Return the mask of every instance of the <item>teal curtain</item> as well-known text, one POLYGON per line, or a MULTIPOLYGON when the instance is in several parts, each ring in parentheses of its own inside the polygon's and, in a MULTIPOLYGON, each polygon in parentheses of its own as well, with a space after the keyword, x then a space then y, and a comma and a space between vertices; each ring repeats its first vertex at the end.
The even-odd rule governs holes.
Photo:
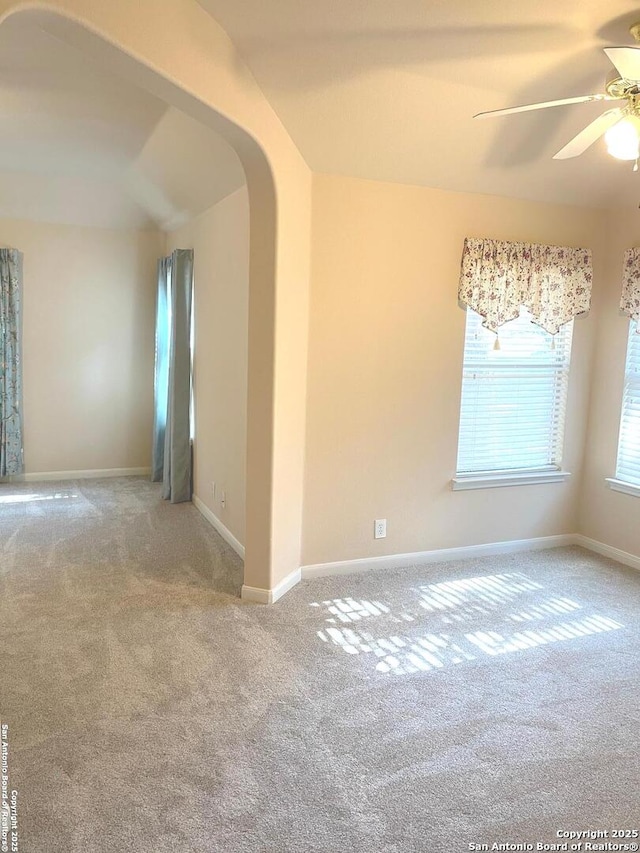
POLYGON ((155 395, 154 422, 152 456, 152 482, 162 482, 164 467, 164 452, 169 383, 169 361, 171 318, 169 296, 170 290, 171 258, 161 258, 158 262, 158 273, 156 318, 155 373, 154 391, 155 395))
POLYGON ((153 480, 163 482, 163 497, 174 503, 190 501, 192 496, 192 469, 190 413, 191 393, 191 313, 193 286, 193 250, 178 249, 168 258, 160 260, 158 268, 158 288, 156 344, 155 408, 153 457, 152 464, 153 480))
POLYGON ((5 248, 0 250, 0 477, 23 473, 22 381, 21 358, 22 316, 21 306, 22 296, 22 254, 16 249, 5 248))

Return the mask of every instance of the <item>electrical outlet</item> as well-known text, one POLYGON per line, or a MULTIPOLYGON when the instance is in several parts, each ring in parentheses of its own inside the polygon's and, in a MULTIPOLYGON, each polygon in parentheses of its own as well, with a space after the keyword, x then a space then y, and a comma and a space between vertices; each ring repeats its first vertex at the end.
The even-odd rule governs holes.
POLYGON ((221 508, 224 509, 226 505, 226 492, 224 491, 222 491, 221 498, 221 508))
POLYGON ((387 534, 386 527, 387 522, 386 519, 376 519, 374 523, 374 537, 377 539, 385 538, 387 534))

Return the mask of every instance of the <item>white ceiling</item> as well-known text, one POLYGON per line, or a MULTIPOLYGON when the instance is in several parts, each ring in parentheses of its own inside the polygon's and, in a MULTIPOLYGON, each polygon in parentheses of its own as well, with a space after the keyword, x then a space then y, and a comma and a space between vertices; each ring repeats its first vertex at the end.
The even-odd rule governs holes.
MULTIPOLYGON (((476 111, 601 91, 610 64, 601 47, 631 43, 627 27, 640 17, 640 9, 625 0, 547 0, 521 5, 507 0, 365 0, 198 0, 229 33, 312 170, 449 189, 604 207, 639 205, 640 173, 607 155, 602 140, 575 160, 554 161, 551 156, 606 107, 600 104, 583 104, 482 121, 471 118, 476 111)), ((245 183, 242 168, 232 149, 213 132, 139 88, 93 64, 92 58, 18 17, 0 25, 0 216, 113 227, 176 227, 245 183)))
POLYGON ((612 68, 601 47, 632 43, 627 27, 640 18, 638 5, 619 0, 540 0, 532 4, 510 0, 311 0, 197 0, 227 30, 312 170, 443 188, 594 206, 637 206, 640 201, 640 172, 606 154, 602 140, 575 160, 554 161, 551 156, 607 107, 597 104, 582 104, 484 121, 471 119, 479 111, 603 91, 604 78, 612 68))
POLYGON ((3 124, 0 139, 0 217, 111 227, 173 227, 204 210, 245 183, 243 169, 233 150, 214 132, 128 82, 93 65, 87 56, 31 24, 12 19, 0 26, 0 118, 3 124))

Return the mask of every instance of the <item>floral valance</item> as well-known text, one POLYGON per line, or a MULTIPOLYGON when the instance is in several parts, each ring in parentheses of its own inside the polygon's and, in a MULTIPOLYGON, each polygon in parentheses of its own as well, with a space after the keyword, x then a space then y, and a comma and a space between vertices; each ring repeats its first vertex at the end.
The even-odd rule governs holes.
POLYGON ((459 301, 462 306, 471 308, 484 318, 483 325, 494 333, 503 324, 518 317, 521 307, 526 307, 533 316, 535 322, 551 334, 557 333, 560 327, 577 316, 586 314, 590 307, 592 279, 592 257, 589 249, 563 247, 485 239, 465 238, 459 285, 459 301))
POLYGON ((623 274, 622 293, 620 303, 620 308, 624 314, 635 320, 637 324, 637 331, 640 332, 640 247, 635 247, 625 251, 623 269, 623 274))

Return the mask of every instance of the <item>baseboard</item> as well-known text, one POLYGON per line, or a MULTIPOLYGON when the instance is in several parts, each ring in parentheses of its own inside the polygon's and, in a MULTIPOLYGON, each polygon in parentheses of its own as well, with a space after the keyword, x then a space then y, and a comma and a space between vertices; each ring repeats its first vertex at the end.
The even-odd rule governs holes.
POLYGON ((574 544, 582 547, 635 569, 640 571, 640 557, 603 543, 580 534, 574 534, 574 544))
POLYGON ((293 571, 288 575, 273 588, 269 589, 258 588, 245 585, 242 586, 241 596, 242 600, 264 604, 273 604, 292 588, 301 581, 301 568, 293 571))
MULTIPOLYGON (((301 580, 301 569, 296 569, 288 575, 272 589, 253 587, 246 584, 242 586, 241 597, 245 601, 263 604, 273 604, 301 580)), ((245 555, 245 548, 229 530, 201 499, 194 495, 193 502, 195 506, 203 516, 244 561, 245 555)))
POLYGON ((192 499, 194 505, 202 515, 215 529, 219 534, 234 550, 244 561, 245 555, 245 548, 233 534, 201 499, 194 495, 192 499))
POLYGON ((27 473, 2 478, 1 483, 36 482, 98 478, 105 478, 129 476, 149 476, 151 472, 151 467, 139 467, 135 468, 120 468, 41 472, 27 473))
POLYGON ((427 563, 447 562, 485 556, 490 556, 553 548, 576 544, 576 537, 571 533, 551 536, 458 547, 342 561, 301 566, 301 574, 303 579, 381 569, 406 568, 427 563))

